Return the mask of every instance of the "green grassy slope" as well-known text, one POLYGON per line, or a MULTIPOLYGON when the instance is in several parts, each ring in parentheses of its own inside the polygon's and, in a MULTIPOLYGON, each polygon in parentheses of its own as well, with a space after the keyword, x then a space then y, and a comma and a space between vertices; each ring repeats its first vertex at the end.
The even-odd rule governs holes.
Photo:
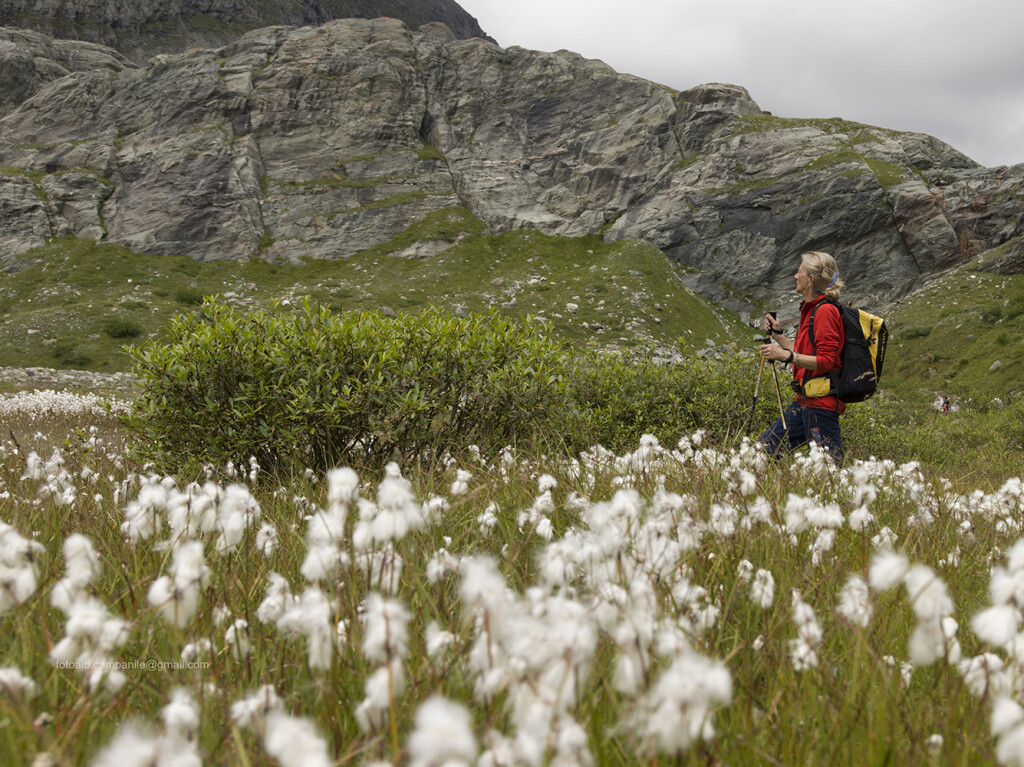
POLYGON ((980 402, 999 398, 1005 401, 1019 396, 1024 389, 1024 275, 1000 275, 988 271, 988 267, 1001 253, 1003 249, 996 249, 945 274, 916 290, 888 312, 890 340, 883 376, 885 387, 899 392, 934 391, 980 402))
POLYGON ((24 255, 20 271, 0 275, 0 365, 65 367, 106 371, 126 370, 127 360, 121 347, 155 337, 173 313, 195 310, 204 295, 218 295, 241 306, 295 305, 305 297, 338 310, 377 308, 413 312, 434 302, 453 311, 486 311, 490 305, 511 316, 536 316, 572 344, 592 340, 601 346, 629 347, 648 341, 693 351, 751 336, 735 316, 704 301, 683 286, 674 267, 655 247, 634 240, 606 245, 598 236, 558 238, 527 231, 488 236, 479 222, 462 209, 450 209, 412 227, 407 234, 382 247, 343 260, 313 261, 300 265, 222 262, 201 263, 186 257, 142 255, 123 248, 74 239, 59 240, 24 255), (414 242, 445 241, 458 243, 428 259, 416 260, 388 255, 414 242))

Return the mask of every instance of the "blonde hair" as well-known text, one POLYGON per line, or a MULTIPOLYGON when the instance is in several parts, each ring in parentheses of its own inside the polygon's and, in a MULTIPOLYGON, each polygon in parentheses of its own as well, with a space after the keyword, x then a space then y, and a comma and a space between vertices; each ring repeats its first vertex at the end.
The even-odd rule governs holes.
POLYGON ((824 294, 834 300, 838 300, 846 283, 838 275, 838 269, 834 259, 831 255, 823 252, 814 251, 803 254, 802 259, 806 272, 813 280, 813 286, 815 294, 824 294))

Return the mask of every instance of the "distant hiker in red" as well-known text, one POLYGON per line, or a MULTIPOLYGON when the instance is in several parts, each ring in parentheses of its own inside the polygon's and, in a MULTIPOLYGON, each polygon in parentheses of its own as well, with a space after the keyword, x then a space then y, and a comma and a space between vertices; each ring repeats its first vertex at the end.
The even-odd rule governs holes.
POLYGON ((844 337, 844 328, 839 309, 824 299, 838 300, 845 283, 839 277, 835 261, 828 253, 810 252, 804 254, 795 276, 796 290, 802 297, 799 328, 793 341, 784 335, 780 323, 770 315, 765 316, 765 331, 771 334, 776 342, 760 347, 765 359, 791 364, 793 369, 794 402, 786 409, 785 426, 781 417, 758 439, 774 455, 813 441, 830 453, 838 465, 842 465, 843 455, 839 418, 846 406, 831 392, 831 381, 828 373, 841 366, 844 337), (814 339, 809 335, 812 316, 814 339))

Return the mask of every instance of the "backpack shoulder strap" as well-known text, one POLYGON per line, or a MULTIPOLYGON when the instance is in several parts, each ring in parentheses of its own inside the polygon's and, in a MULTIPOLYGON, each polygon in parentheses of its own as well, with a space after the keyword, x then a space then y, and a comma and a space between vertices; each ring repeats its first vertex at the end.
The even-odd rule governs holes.
POLYGON ((810 316, 808 329, 809 333, 809 337, 816 354, 816 343, 814 331, 814 319, 817 311, 825 304, 831 304, 836 307, 840 315, 840 320, 842 323, 842 313, 840 305, 836 300, 827 296, 821 301, 815 305, 810 316))

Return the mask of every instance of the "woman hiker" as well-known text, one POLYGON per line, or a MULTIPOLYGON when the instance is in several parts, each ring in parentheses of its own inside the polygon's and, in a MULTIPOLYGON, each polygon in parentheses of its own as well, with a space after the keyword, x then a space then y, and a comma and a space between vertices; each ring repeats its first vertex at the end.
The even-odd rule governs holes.
POLYGON ((765 359, 792 364, 795 398, 785 412, 785 427, 781 416, 759 439, 772 455, 813 441, 831 454, 838 466, 844 462, 839 417, 845 411, 845 404, 829 392, 831 385, 828 373, 841 366, 844 332, 840 311, 825 298, 838 301, 844 282, 839 277, 836 264, 832 256, 821 252, 809 252, 804 254, 795 276, 796 290, 803 298, 800 307, 800 323, 795 338, 791 340, 783 334, 780 323, 770 315, 765 316, 765 330, 777 342, 763 345, 761 351, 765 359), (812 344, 809 329, 812 313, 814 337, 812 344))

